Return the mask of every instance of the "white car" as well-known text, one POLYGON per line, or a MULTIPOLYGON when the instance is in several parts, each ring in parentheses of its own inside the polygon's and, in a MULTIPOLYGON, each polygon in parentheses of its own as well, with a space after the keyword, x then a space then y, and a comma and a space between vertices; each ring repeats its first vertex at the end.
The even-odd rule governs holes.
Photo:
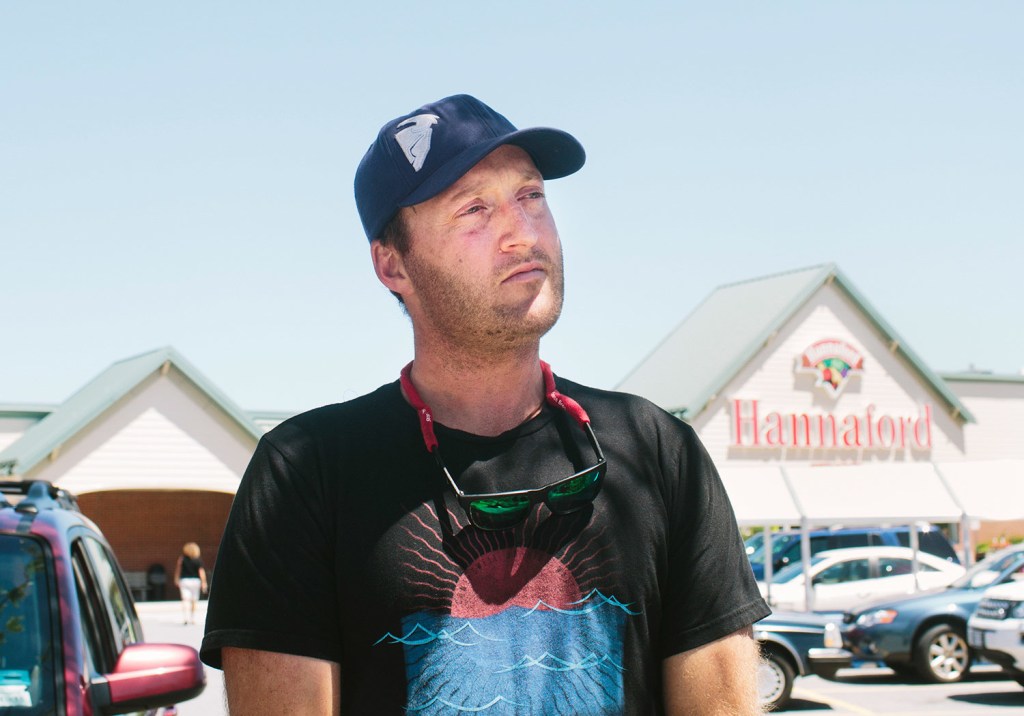
MULTIPOLYGON (((913 552, 910 548, 878 546, 823 551, 811 558, 808 571, 813 587, 813 611, 844 611, 862 602, 881 597, 901 595, 948 585, 966 571, 960 565, 923 552, 917 552, 917 575, 913 570, 913 552)), ((807 611, 803 562, 795 562, 779 571, 769 585, 764 582, 758 582, 762 594, 773 608, 798 611, 807 611)))
POLYGON ((999 664, 1008 675, 1024 685, 1024 573, 1014 574, 1014 580, 988 589, 968 622, 968 642, 972 649, 994 663, 999 664))

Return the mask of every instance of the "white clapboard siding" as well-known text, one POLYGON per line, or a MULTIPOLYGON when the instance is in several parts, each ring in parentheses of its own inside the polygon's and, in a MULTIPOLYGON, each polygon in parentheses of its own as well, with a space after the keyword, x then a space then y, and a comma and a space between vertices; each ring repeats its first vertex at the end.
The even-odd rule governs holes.
POLYGON ((972 381, 949 380, 948 384, 976 419, 975 423, 967 425, 965 429, 967 452, 973 459, 1024 459, 1024 442, 1019 435, 1024 422, 1024 382, 972 381))
POLYGON ((2 451, 21 437, 27 430, 38 422, 46 414, 41 414, 37 417, 7 416, 0 417, 0 451, 2 451))
POLYGON ((255 445, 254 441, 179 374, 173 371, 152 379, 60 449, 35 477, 55 481, 71 491, 79 493, 104 489, 203 489, 234 492, 255 445))
POLYGON ((20 432, 6 431, 0 430, 0 451, 2 451, 17 440, 24 433, 20 432))

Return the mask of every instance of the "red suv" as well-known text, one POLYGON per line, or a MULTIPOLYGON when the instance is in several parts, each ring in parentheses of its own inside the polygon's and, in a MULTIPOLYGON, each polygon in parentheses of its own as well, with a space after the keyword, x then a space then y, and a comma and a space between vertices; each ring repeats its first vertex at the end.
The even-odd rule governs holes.
POLYGON ((174 703, 196 697, 205 688, 205 673, 195 650, 185 645, 143 643, 141 626, 121 570, 109 546, 96 525, 82 515, 73 496, 45 481, 0 483, 0 713, 16 716, 87 716, 124 713, 175 714, 174 703))

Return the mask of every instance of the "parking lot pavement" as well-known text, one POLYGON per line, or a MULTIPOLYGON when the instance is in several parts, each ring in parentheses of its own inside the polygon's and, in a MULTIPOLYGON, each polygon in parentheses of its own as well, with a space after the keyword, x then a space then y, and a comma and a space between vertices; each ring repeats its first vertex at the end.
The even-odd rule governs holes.
MULTIPOLYGON (((206 613, 207 601, 200 601, 196 613, 196 625, 184 624, 183 613, 180 601, 166 601, 164 602, 137 602, 136 607, 143 625, 143 632, 147 641, 186 644, 198 650, 201 643, 206 613)), ((180 716, 226 716, 227 711, 224 705, 222 672, 206 666, 207 686, 199 697, 179 704, 178 709, 180 716)))
POLYGON ((968 680, 954 684, 922 684, 898 677, 890 670, 883 668, 869 668, 841 671, 839 681, 827 681, 814 676, 798 679, 793 690, 793 700, 778 713, 821 714, 832 716, 920 716, 936 714, 942 716, 1009 716, 1024 713, 1024 689, 1014 681, 1006 679, 994 666, 976 666, 968 680))

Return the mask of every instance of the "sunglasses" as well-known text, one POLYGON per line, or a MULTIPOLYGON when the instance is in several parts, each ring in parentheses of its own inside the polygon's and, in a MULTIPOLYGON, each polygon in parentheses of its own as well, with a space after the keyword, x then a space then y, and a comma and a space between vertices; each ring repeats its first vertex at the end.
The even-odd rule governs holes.
POLYGON ((428 450, 434 457, 471 524, 481 530, 494 531, 508 529, 524 521, 535 504, 544 503, 551 512, 560 515, 572 513, 592 503, 600 491, 607 467, 605 458, 591 426, 589 416, 575 400, 561 394, 556 388, 550 365, 540 361, 545 384, 545 398, 549 404, 568 413, 583 429, 597 457, 596 464, 570 476, 539 488, 489 493, 467 494, 460 489, 441 457, 433 427, 432 413, 413 386, 410 377, 412 362, 401 371, 400 383, 412 406, 417 410, 424 442, 428 450))

